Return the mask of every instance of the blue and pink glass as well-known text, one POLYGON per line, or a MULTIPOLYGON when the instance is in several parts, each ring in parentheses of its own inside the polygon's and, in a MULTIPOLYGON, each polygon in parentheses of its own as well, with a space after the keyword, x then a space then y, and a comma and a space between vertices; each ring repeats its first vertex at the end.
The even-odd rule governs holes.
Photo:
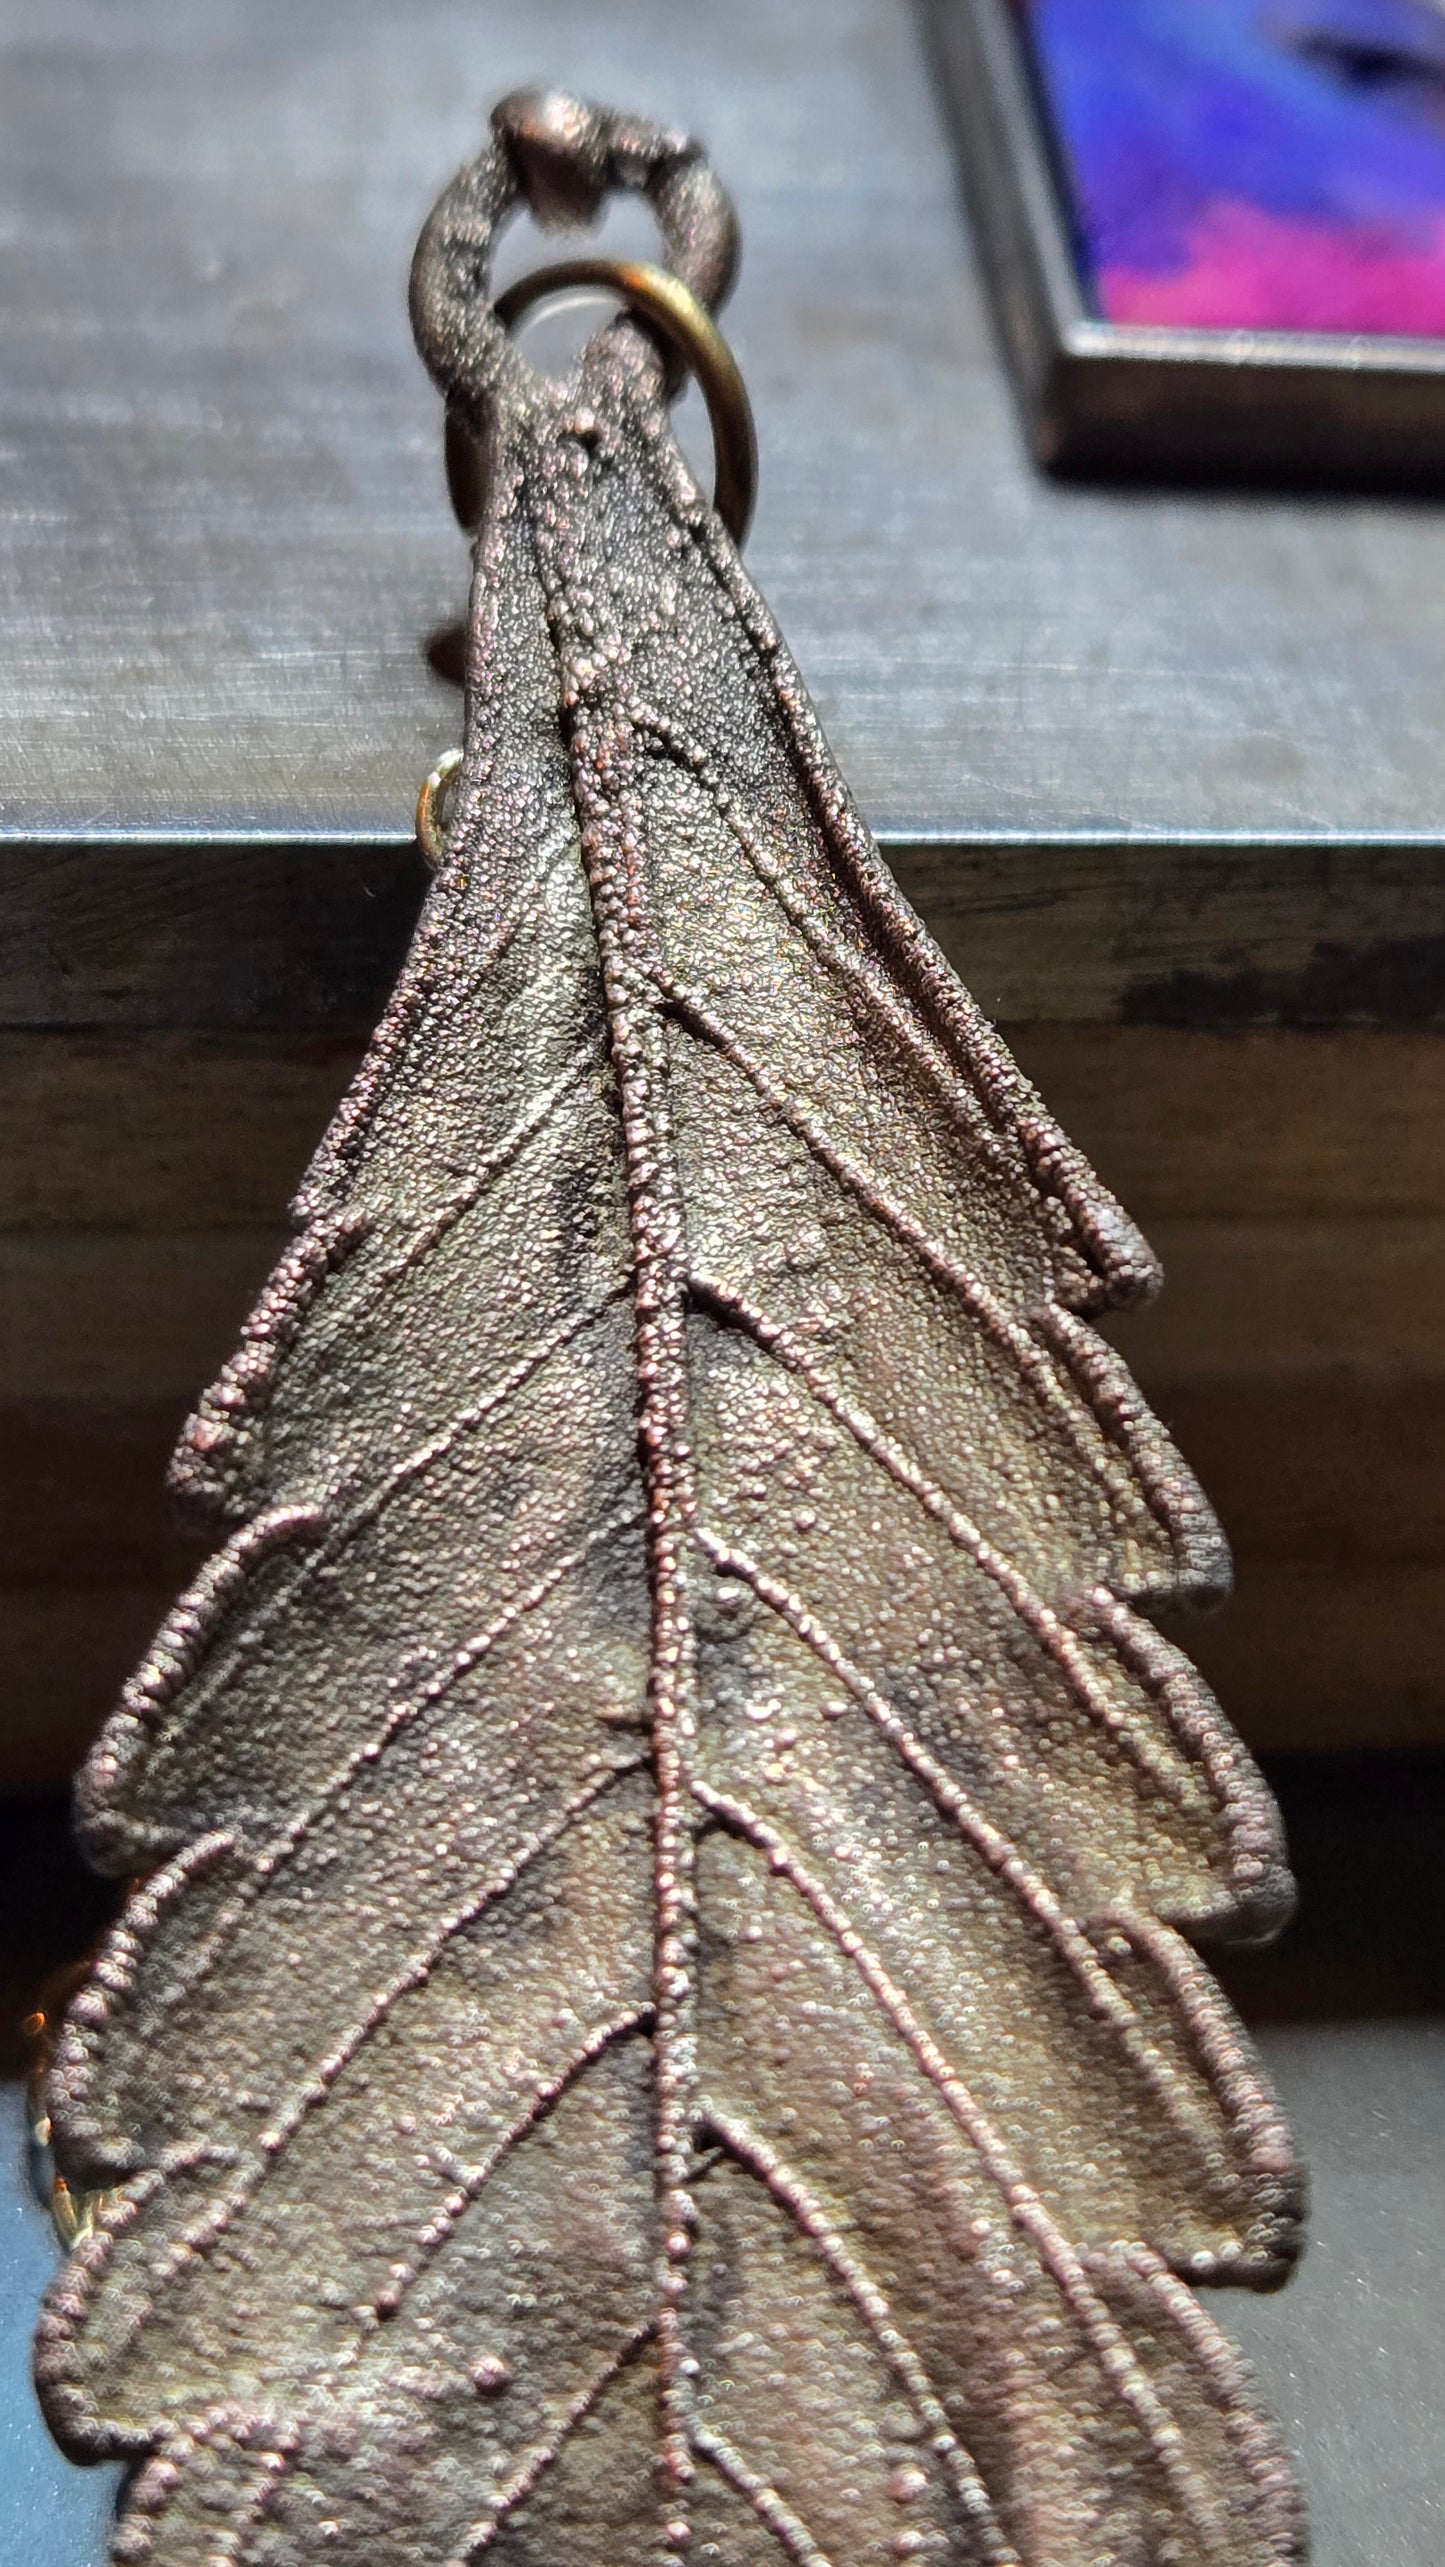
POLYGON ((1096 310, 1111 322, 1445 337, 1445 0, 1016 0, 1062 163, 1085 287, 1096 310))

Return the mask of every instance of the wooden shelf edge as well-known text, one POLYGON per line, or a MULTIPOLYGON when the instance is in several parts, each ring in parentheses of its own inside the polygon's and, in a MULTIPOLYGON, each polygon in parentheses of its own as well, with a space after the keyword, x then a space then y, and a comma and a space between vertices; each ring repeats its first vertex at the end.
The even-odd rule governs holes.
MULTIPOLYGON (((990 1016, 1008 1022, 1143 1024, 1224 1032, 1270 1027, 1304 1031, 1361 1025, 1420 1030, 1445 1027, 1445 835, 1300 836, 942 833, 883 826, 878 839, 900 883, 990 1016)), ((426 878, 408 835, 244 830, 125 833, 96 829, 43 836, 0 835, 0 1031, 180 1029, 364 1034, 380 1009, 405 950, 426 878)))

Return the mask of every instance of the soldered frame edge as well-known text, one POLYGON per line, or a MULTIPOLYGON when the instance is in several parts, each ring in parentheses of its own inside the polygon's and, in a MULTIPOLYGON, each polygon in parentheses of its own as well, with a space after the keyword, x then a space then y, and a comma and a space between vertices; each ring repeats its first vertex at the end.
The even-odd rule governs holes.
POLYGON ((995 314, 1038 462, 1059 474, 1215 478, 1417 488, 1445 488, 1445 339, 1248 330, 1223 331, 1110 323, 1088 310, 1049 136, 1007 0, 919 0, 925 36, 958 148, 961 178, 995 314))

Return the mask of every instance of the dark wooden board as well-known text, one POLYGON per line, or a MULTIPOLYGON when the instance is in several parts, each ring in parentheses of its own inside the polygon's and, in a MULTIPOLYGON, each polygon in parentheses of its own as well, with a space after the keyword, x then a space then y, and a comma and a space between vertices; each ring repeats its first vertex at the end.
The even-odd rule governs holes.
MULTIPOLYGON (((1445 1348, 1438 1316, 1445 1255, 1445 1044, 1426 1030, 1247 1031, 1057 1022, 1010 1027, 1020 1058, 1164 1254, 1167 1288, 1154 1308, 1122 1318, 1113 1332, 1210 1489, 1237 1552, 1236 1600, 1185 1634, 1252 1742, 1270 1747, 1417 1746, 1445 1738, 1439 1670, 1445 1609, 1445 1348)), ((60 1782, 195 1556, 173 1533, 161 1483, 166 1455, 195 1391, 224 1358, 283 1236, 285 1203, 357 1057, 354 1037, 136 1028, 0 1035, 0 1691, 0 1789, 60 1782)))
MULTIPOLYGON (((1445 847, 1416 841, 1130 840, 1104 836, 930 838, 885 831, 882 843, 900 883, 989 1013, 1005 1023, 1044 1021, 1211 1029, 1438 1028, 1445 1023, 1445 847)), ((310 1032, 363 1036, 377 1016, 404 951, 426 876, 408 835, 373 840, 314 834, 105 835, 0 841, 0 1029, 267 1030, 287 1039, 310 1032)))

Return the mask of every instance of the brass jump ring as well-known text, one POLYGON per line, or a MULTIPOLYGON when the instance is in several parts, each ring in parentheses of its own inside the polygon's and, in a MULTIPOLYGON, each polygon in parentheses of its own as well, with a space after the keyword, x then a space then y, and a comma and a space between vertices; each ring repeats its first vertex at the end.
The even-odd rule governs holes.
POLYGON ((424 858, 433 872, 439 868, 445 853, 445 832, 441 817, 441 805, 454 783, 462 764, 462 750, 454 748, 443 755, 426 777, 418 793, 415 817, 416 838, 424 858))
POLYGON ((581 258, 536 270, 497 295, 494 308, 498 320, 508 330, 535 304, 551 294, 584 287, 604 287, 617 293, 631 310, 655 326, 695 374, 707 406, 715 452, 714 508, 736 544, 742 546, 752 517, 757 485, 757 446, 752 410, 743 378, 731 350, 703 303, 679 277, 655 265, 603 258, 581 258))

